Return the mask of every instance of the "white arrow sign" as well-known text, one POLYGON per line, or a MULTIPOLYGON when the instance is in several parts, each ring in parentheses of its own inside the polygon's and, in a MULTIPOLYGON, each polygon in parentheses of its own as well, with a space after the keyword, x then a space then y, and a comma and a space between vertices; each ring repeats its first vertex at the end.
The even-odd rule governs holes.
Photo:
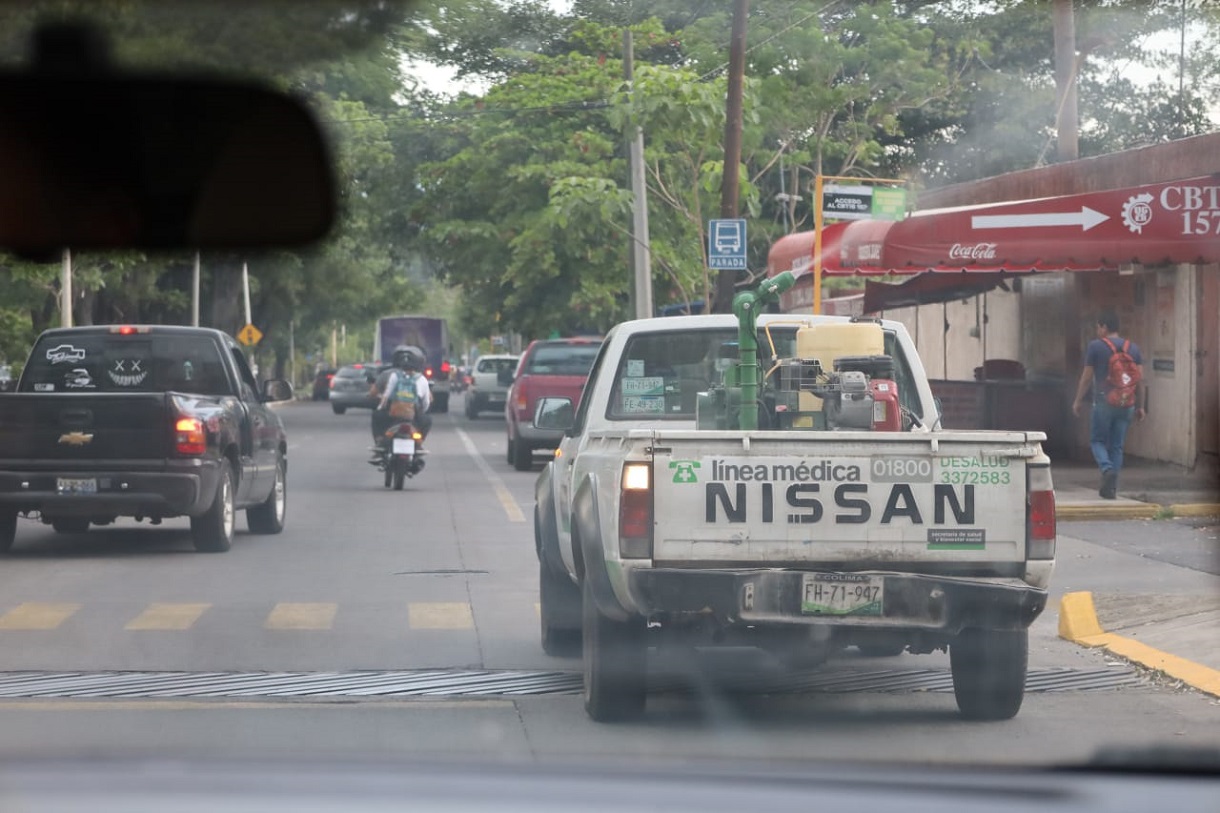
POLYGON ((1072 226, 1079 226, 1086 231, 1111 218, 1086 206, 1082 206, 1080 212, 1045 213, 1002 215, 980 215, 972 217, 972 229, 1014 228, 1072 226))

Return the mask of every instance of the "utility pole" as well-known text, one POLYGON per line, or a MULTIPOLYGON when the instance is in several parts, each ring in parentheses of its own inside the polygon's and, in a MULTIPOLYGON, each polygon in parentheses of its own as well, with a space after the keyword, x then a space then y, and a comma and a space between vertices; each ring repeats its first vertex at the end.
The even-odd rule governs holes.
MULTIPOLYGON (((738 176, 741 154, 741 138, 743 111, 743 85, 749 0, 734 0, 728 79, 721 208, 720 215, 721 219, 732 219, 738 217, 739 180, 738 176)), ((718 272, 712 313, 731 313, 737 271, 723 269, 718 272)))
MULTIPOLYGON (((651 275, 650 244, 644 159, 644 144, 642 127, 634 125, 629 133, 629 155, 633 201, 632 252, 633 282, 632 295, 634 318, 649 318, 654 316, 651 275)), ((624 77, 627 82, 631 98, 634 102, 634 82, 633 73, 634 53, 632 33, 629 28, 624 30, 624 77)))
POLYGON ((243 261, 242 276, 245 322, 244 324, 252 324, 252 317, 249 285, 248 264, 243 261))
POLYGON ((1055 71, 1058 105, 1056 118, 1057 138, 1057 154, 1060 161, 1074 160, 1079 157, 1078 144, 1077 75, 1078 69, 1072 0, 1053 0, 1053 26, 1055 71))
POLYGON ((61 318, 61 327, 73 327, 72 307, 73 303, 72 286, 72 265, 70 249, 64 248, 62 255, 60 304, 61 318))
POLYGON ((198 327, 200 323, 200 294, 201 260, 200 253, 197 249, 194 256, 192 283, 192 326, 198 327))

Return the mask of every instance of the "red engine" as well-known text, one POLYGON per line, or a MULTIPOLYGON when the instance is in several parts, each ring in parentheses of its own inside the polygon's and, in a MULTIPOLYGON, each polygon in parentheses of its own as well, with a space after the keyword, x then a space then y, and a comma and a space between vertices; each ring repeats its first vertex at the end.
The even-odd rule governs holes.
POLYGON ((870 379, 869 387, 873 400, 873 418, 872 427, 874 431, 902 431, 903 423, 897 385, 895 381, 888 379, 870 379))

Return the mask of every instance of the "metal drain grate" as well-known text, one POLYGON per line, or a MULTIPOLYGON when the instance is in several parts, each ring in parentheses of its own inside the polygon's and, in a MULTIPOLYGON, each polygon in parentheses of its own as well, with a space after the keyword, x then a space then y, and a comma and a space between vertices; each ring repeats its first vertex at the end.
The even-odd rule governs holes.
MULTIPOLYGON (((573 695, 581 691, 581 676, 578 672, 558 671, 470 670, 412 670, 402 671, 310 672, 116 672, 94 673, 68 672, 0 672, 0 698, 336 698, 573 695)), ((769 693, 952 692, 952 677, 947 670, 838 670, 784 677, 717 676, 717 683, 725 689, 769 693)), ((1033 693, 1108 690, 1144 684, 1144 679, 1128 668, 1060 669, 1029 670, 1026 690, 1033 693)), ((672 677, 659 677, 652 687, 658 690, 681 689, 682 681, 672 677)))

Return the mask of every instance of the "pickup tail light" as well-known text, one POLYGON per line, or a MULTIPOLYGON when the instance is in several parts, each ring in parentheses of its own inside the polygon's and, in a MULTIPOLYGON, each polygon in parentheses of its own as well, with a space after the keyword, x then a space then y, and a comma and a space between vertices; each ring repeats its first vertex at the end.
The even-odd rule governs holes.
POLYGON ((195 417, 179 417, 175 423, 175 448, 179 455, 196 456, 205 454, 207 449, 207 438, 203 421, 195 417))
POLYGON ((1049 468, 1045 466, 1030 466, 1029 471, 1029 484, 1027 516, 1028 523, 1027 560, 1045 560, 1054 558, 1056 550, 1057 528, 1055 496, 1051 481, 1049 468))
POLYGON ((623 470, 619 507, 619 556, 624 559, 648 559, 652 557, 653 539, 653 507, 651 485, 651 466, 646 463, 626 463, 623 470))

